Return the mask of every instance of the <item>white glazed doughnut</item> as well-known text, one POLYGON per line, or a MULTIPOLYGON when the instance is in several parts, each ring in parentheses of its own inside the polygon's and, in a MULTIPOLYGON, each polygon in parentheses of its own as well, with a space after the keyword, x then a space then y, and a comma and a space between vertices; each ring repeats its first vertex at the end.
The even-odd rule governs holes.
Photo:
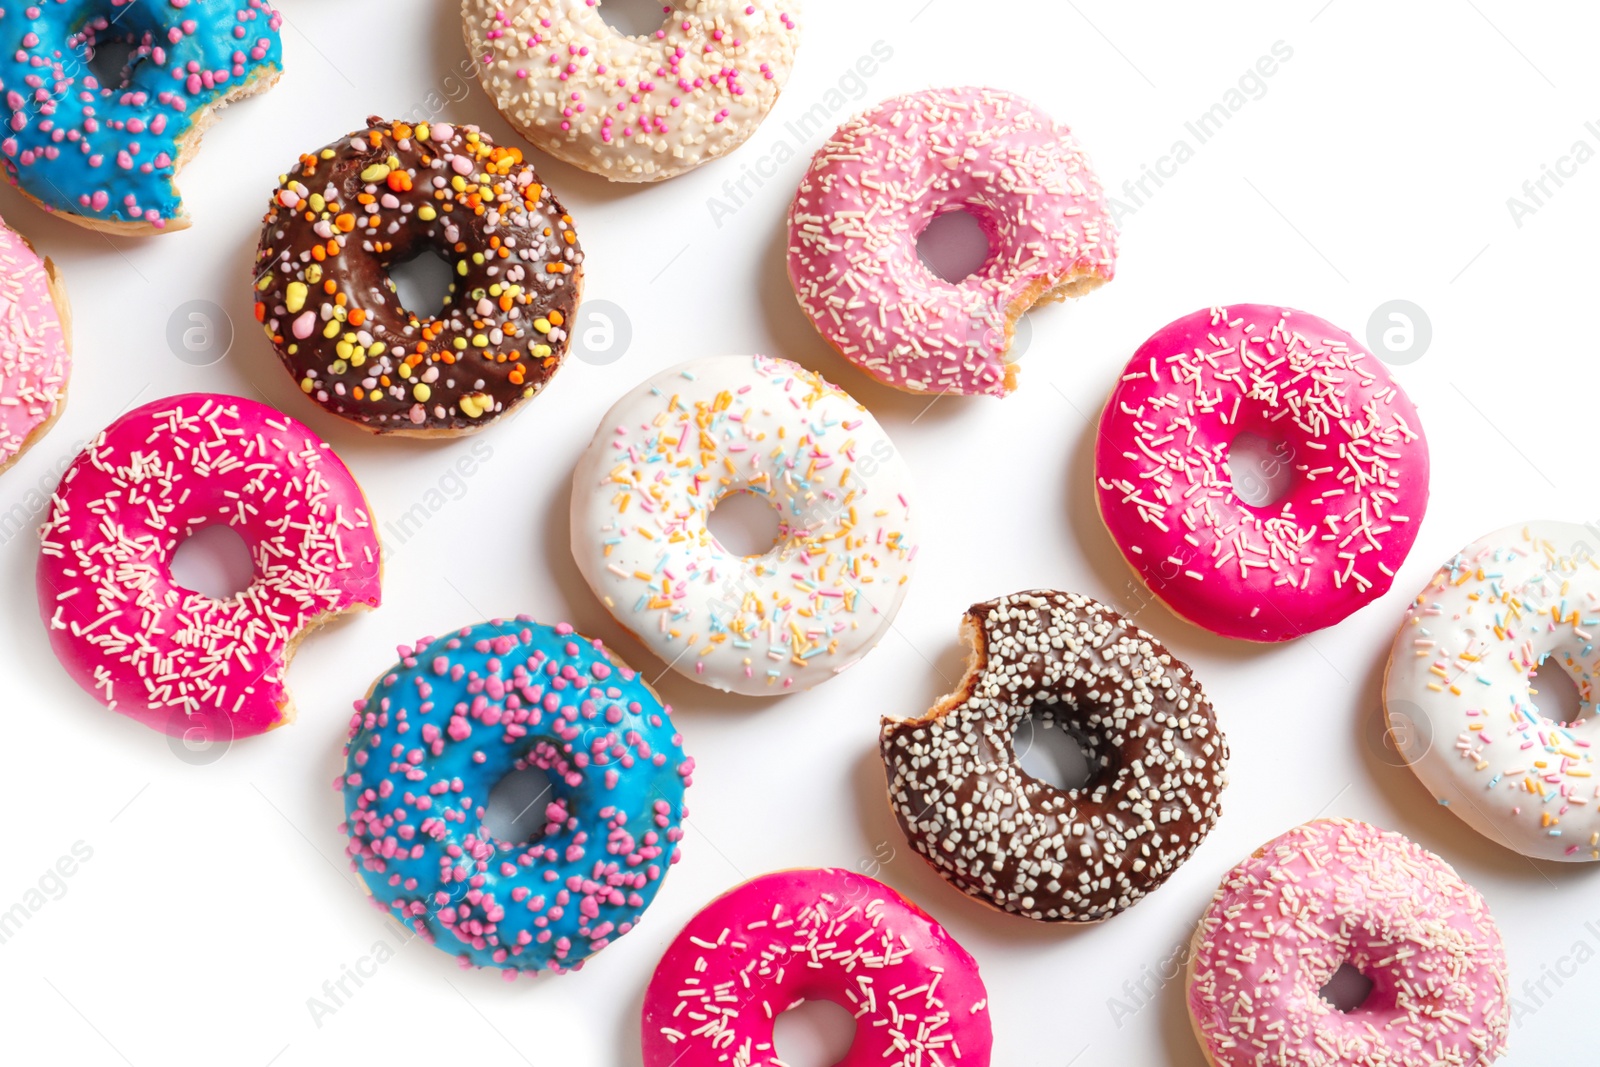
POLYGON ((620 399, 604 419, 575 473, 570 528, 574 557, 585 579, 617 620, 674 669, 713 688, 753 695, 775 695, 816 685, 855 663, 886 633, 902 601, 916 554, 909 471, 872 415, 854 399, 813 372, 785 360, 746 355, 702 358, 656 375, 620 399), (723 547, 709 531, 707 517, 720 500, 739 491, 764 497, 779 512, 779 537, 770 552, 744 558, 723 547))
POLYGON ((618 182, 649 182, 675 177, 738 147, 754 133, 777 99, 790 74, 800 37, 798 0, 672 0, 661 27, 649 35, 628 35, 609 26, 600 15, 598 0, 531 0, 511 12, 502 0, 462 0, 467 49, 479 60, 479 81, 505 119, 541 150, 572 165, 618 182))
POLYGON ((1385 680, 1385 706, 1397 747, 1437 800, 1483 835, 1529 857, 1584 862, 1600 859, 1600 816, 1594 744, 1600 739, 1594 701, 1600 658, 1593 636, 1600 624, 1600 566, 1589 529, 1572 523, 1541 521, 1507 527, 1476 540, 1442 566, 1408 609, 1393 646, 1385 680), (1577 722, 1554 722, 1536 707, 1537 676, 1565 669, 1582 697, 1577 722))

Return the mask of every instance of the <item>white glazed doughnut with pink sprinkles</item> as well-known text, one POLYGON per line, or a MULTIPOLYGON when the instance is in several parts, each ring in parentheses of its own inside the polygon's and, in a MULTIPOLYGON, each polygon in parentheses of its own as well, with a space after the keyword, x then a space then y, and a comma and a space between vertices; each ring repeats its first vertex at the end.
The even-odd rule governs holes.
POLYGON ((745 143, 766 116, 788 80, 799 42, 799 0, 681 0, 663 8, 662 26, 647 35, 629 35, 613 28, 601 17, 598 0, 544 0, 508 6, 501 0, 462 0, 467 48, 479 62, 479 80, 506 120, 543 151, 577 167, 619 182, 651 182, 680 175, 745 143))

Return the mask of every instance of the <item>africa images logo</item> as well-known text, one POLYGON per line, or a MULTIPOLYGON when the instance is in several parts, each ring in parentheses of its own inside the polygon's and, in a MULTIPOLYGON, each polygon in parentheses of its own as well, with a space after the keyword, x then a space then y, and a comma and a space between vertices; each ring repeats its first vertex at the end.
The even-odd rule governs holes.
POLYGON ((778 168, 799 154, 799 147, 819 133, 830 133, 835 120, 850 102, 862 100, 868 90, 867 79, 876 75, 881 65, 893 58, 895 50, 881 38, 843 72, 815 104, 796 119, 784 123, 785 136, 781 136, 773 147, 744 165, 739 176, 723 182, 722 196, 710 196, 705 203, 712 220, 720 230, 724 219, 730 217, 750 200, 777 173, 778 168))

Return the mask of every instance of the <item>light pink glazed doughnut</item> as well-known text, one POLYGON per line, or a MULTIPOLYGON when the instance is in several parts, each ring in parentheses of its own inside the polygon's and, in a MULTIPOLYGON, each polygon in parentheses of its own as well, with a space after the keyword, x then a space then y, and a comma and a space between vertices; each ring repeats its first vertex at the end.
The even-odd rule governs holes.
POLYGON ((46 433, 64 408, 70 368, 70 315, 64 290, 49 259, 42 259, 25 239, 0 221, 0 472, 4 471, 46 433))
POLYGON ((927 90, 890 99, 842 125, 814 156, 789 212, 788 269, 799 302, 819 331, 843 356, 888 386, 917 393, 1005 396, 1016 386, 1016 365, 1007 361, 1015 320, 1039 300, 1081 295, 1113 278, 1117 237, 1097 178, 1072 132, 1019 96, 987 87, 927 90), (933 218, 960 209, 976 217, 989 239, 990 256, 976 272, 955 284, 938 277, 920 260, 916 242, 933 218))
POLYGON ((1187 1002, 1195 1032, 1211 1067, 1444 1067, 1486 1067, 1504 1051, 1510 1020, 1506 960, 1501 937, 1479 892, 1464 883, 1447 863, 1402 836, 1351 820, 1317 820, 1289 831, 1262 847, 1227 875, 1193 937, 1188 968, 1187 1002), (1319 991, 1348 963, 1373 984, 1364 1001, 1349 1012, 1339 1011, 1319 991))
POLYGON ((856 1020, 854 1041, 836 1067, 988 1067, 993 1040, 985 990, 975 961, 925 912, 882 883, 847 870, 830 868, 774 872, 746 882, 708 904, 680 932, 657 967, 644 999, 642 1033, 644 1067, 784 1067, 772 1044, 776 1017, 805 1000, 826 999, 848 1010, 856 1020))
POLYGON ((237 397, 198 393, 159 399, 117 418, 75 459, 61 479, 42 538, 37 577, 39 604, 55 652, 76 682, 108 707, 167 734, 223 741, 264 732, 294 718, 284 675, 295 646, 308 631, 345 611, 375 607, 380 603, 380 545, 363 495, 345 465, 313 431, 268 406, 237 397), (175 584, 169 568, 177 547, 202 525, 230 525, 248 546, 255 570, 254 582, 230 600, 217 600, 175 584))
POLYGON ((1095 457, 1099 512, 1112 538, 1143 582, 1179 616, 1223 636, 1266 642, 1285 641, 1336 623, 1389 589, 1418 532, 1428 502, 1429 458, 1417 411, 1380 362, 1347 333, 1311 314, 1272 306, 1246 304, 1201 310, 1169 324, 1140 346, 1116 385, 1101 417, 1095 457), (1277 459, 1291 477, 1287 493, 1262 507, 1246 503, 1235 490, 1228 468, 1229 445, 1246 432, 1276 443, 1277 459))

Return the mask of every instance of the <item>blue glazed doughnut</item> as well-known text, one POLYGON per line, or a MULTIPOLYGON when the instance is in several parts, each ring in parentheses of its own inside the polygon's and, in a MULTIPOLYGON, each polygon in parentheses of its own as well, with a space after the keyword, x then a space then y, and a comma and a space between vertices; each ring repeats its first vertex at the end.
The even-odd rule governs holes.
POLYGON ((176 173, 194 150, 217 108, 270 87, 282 71, 281 16, 264 0, 0 0, 0 95, 5 107, 0 156, 10 181, 43 208, 106 233, 136 234, 184 229, 189 225, 175 181, 176 173), (122 41, 132 46, 122 85, 102 85, 89 66, 96 49, 122 41))
POLYGON ((568 625, 546 626, 523 617, 485 623, 399 649, 401 658, 356 705, 340 788, 345 798, 347 851, 375 902, 434 945, 475 966, 501 968, 507 973, 570 970, 631 929, 651 902, 676 855, 693 761, 685 757, 667 708, 636 674, 568 625), (552 785, 542 834, 516 844, 495 839, 484 823, 490 791, 503 777, 534 766, 546 772, 552 785))

